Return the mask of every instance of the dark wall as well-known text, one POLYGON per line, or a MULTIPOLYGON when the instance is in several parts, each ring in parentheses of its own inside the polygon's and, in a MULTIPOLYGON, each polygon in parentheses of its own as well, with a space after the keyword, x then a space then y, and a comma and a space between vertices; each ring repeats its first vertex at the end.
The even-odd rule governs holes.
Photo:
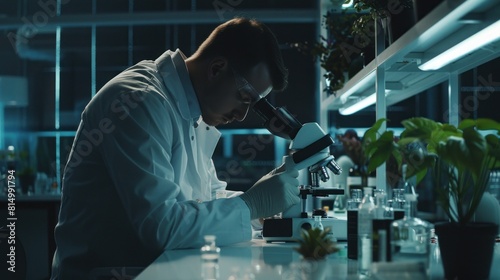
MULTIPOLYGON (((180 48, 187 56, 191 55, 217 24, 191 25, 162 25, 134 26, 132 22, 130 26, 112 26, 96 27, 96 76, 95 87, 98 91, 108 80, 131 65, 145 59, 155 59, 166 50, 180 48)), ((8 130, 44 131, 54 129, 55 89, 55 52, 56 44, 55 31, 44 31, 40 30, 27 40, 27 44, 33 57, 29 59, 21 58, 8 39, 8 34, 15 34, 16 30, 7 30, 0 38, 0 75, 19 75, 29 77, 29 106, 25 108, 13 108, 6 120, 8 130), (10 115, 16 116, 22 111, 25 117, 22 123, 8 119, 10 115)), ((92 34, 90 27, 69 27, 61 29, 61 45, 60 92, 61 130, 76 130, 81 112, 91 98, 92 48, 91 50, 92 34)), ((276 34, 282 49, 285 62, 290 71, 289 88, 281 94, 269 98, 279 106, 285 105, 304 122, 316 120, 315 95, 316 88, 314 63, 311 57, 302 54, 288 47, 290 43, 315 40, 316 23, 267 23, 276 34)), ((216 13, 223 9, 234 11, 249 9, 314 9, 315 1, 231 1, 231 7, 214 5, 220 2, 206 1, 196 1, 193 7, 191 1, 135 1, 131 7, 128 0, 118 1, 98 1, 94 10, 95 14, 158 11, 208 10, 216 13)), ((24 18, 33 21, 33 14, 44 10, 34 1, 1 1, 0 14, 14 18, 24 18)), ((62 15, 93 14, 92 1, 74 0, 62 5, 61 11, 62 15)), ((246 122, 233 124, 227 128, 237 128, 260 127, 260 119, 251 114, 246 122)))

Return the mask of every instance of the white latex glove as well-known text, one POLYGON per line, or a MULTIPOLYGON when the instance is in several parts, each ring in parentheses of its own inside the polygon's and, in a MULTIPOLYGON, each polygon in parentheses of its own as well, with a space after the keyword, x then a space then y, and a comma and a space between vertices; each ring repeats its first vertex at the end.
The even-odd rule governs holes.
POLYGON ((299 182, 297 178, 299 174, 298 170, 285 171, 283 166, 272 171, 263 177, 258 181, 248 190, 239 197, 244 200, 250 210, 251 215, 251 219, 254 219, 272 216, 279 213, 300 202, 299 195, 299 182))

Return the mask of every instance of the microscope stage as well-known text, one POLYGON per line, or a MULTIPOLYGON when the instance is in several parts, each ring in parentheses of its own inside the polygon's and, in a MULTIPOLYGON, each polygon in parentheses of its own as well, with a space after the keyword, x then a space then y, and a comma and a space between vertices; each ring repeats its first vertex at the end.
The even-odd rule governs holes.
MULTIPOLYGON (((314 220, 313 218, 278 218, 276 219, 265 219, 264 221, 262 233, 263 239, 269 242, 295 242, 300 239, 302 230, 306 230, 312 227, 314 220)), ((322 218, 322 223, 324 228, 330 227, 332 236, 338 241, 347 241, 347 219, 340 219, 333 217, 328 217, 326 218, 322 218)))

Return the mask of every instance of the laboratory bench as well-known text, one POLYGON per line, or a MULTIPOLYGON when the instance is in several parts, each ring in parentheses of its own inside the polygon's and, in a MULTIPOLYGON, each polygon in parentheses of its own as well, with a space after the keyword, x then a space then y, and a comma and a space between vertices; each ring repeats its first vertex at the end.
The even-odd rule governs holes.
MULTIPOLYGON (((221 248, 218 266, 218 279, 288 279, 302 279, 306 280, 325 279, 361 279, 357 273, 357 260, 347 259, 346 243, 339 242, 340 251, 329 256, 324 263, 305 262, 293 248, 299 245, 295 243, 269 243, 261 239, 254 239, 250 241, 221 248)), ((202 266, 200 250, 196 249, 166 251, 147 267, 134 279, 138 280, 173 279, 179 280, 184 279, 201 279, 202 266)), ((374 279, 444 279, 438 245, 432 243, 430 259, 430 278, 424 275, 416 270, 412 272, 413 266, 396 265, 388 263, 378 266, 380 269, 379 278, 371 278, 374 279)), ((496 243, 495 247, 493 263, 491 267, 490 279, 500 279, 500 243, 496 243)))

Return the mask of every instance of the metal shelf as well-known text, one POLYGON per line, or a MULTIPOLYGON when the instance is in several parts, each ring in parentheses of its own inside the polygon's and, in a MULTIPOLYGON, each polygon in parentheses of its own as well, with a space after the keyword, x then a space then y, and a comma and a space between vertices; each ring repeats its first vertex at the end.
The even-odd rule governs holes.
POLYGON ((419 64, 443 50, 449 49, 462 40, 469 37, 500 18, 500 0, 446 0, 409 30, 346 83, 337 93, 326 98, 321 103, 321 111, 336 110, 357 102, 375 92, 376 70, 379 66, 385 68, 385 89, 391 91, 386 93, 386 106, 391 105, 410 97, 449 79, 451 74, 459 74, 500 56, 500 42, 497 41, 462 58, 436 71, 423 71, 418 68, 419 64))

